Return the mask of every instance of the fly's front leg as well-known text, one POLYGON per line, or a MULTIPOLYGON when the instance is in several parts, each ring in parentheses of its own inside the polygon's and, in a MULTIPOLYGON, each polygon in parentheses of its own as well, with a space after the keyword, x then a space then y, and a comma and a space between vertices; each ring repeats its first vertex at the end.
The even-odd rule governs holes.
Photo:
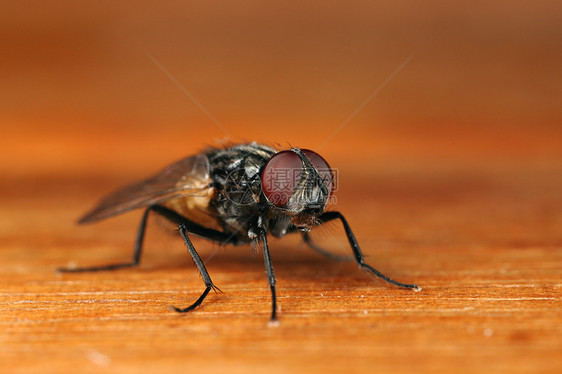
POLYGON ((364 262, 364 257, 356 239, 349 225, 343 215, 339 212, 325 212, 318 219, 323 223, 336 219, 339 219, 343 225, 357 264, 364 270, 390 283, 403 288, 414 289, 412 290, 418 291, 422 289, 416 284, 407 284, 396 281, 388 277, 364 262))
POLYGON ((195 249, 192 243, 187 235, 188 233, 185 223, 179 223, 179 230, 180 234, 184 241, 203 279, 206 288, 199 298, 191 305, 185 308, 179 308, 172 306, 169 307, 169 309, 180 313, 183 313, 191 311, 200 306, 203 301, 209 293, 211 289, 220 291, 213 283, 203 262, 199 255, 195 249))
POLYGON ((268 282, 270 287, 272 298, 272 311, 271 315, 270 322, 273 323, 277 322, 277 302, 275 284, 276 284, 276 280, 271 259, 270 253, 267 240, 267 235, 265 231, 261 230, 260 234, 260 238, 263 246, 264 260, 268 282))
POLYGON ((140 222, 135 243, 132 261, 123 263, 87 267, 69 268, 58 268, 57 271, 60 272, 87 272, 106 271, 129 267, 134 267, 139 265, 141 256, 147 220, 149 213, 152 209, 152 207, 148 207, 144 212, 140 222))

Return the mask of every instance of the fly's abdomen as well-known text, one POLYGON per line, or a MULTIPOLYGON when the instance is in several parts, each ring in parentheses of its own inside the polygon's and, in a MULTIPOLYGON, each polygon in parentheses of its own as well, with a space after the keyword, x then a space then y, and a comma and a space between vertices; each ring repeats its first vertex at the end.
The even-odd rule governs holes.
POLYGON ((221 224, 217 219, 217 215, 214 209, 212 202, 216 197, 217 191, 213 188, 209 188, 202 191, 195 196, 188 196, 171 200, 164 203, 162 205, 172 210, 191 221, 207 228, 218 230, 222 230, 221 224))

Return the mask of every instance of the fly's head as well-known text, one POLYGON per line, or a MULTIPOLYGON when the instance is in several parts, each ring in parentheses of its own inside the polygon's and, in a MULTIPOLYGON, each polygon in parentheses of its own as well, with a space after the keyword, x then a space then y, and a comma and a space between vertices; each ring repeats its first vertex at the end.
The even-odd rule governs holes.
POLYGON ((261 179, 262 191, 268 202, 277 213, 290 217, 291 223, 300 229, 307 230, 314 226, 319 215, 323 213, 335 186, 334 175, 327 162, 318 154, 310 150, 295 148, 277 153, 268 161, 262 171, 261 179))

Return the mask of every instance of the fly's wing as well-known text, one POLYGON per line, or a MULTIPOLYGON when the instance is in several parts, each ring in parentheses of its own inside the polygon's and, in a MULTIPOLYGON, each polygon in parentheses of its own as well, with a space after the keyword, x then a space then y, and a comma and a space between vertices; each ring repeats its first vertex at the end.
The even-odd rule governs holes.
POLYGON ((102 199, 98 205, 79 220, 78 223, 90 223, 123 213, 135 209, 159 204, 173 199, 191 196, 205 196, 211 187, 210 168, 208 159, 203 153, 180 160, 167 167, 159 173, 147 179, 120 189, 102 199))

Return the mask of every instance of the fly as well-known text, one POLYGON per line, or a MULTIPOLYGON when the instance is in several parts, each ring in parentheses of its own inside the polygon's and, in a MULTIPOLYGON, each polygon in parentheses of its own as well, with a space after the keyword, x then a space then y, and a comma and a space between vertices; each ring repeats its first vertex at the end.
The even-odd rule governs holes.
POLYGON ((218 290, 190 239, 191 234, 222 244, 239 245, 249 243, 262 246, 267 277, 272 297, 271 321, 277 321, 276 281, 267 239, 268 233, 280 238, 289 233, 301 233, 305 242, 313 249, 329 257, 338 257, 315 246, 308 233, 313 227, 338 219, 343 226, 355 260, 361 269, 399 287, 417 290, 421 289, 417 285, 400 283, 386 276, 364 262, 364 258, 357 241, 347 221, 341 213, 336 211, 324 211, 335 188, 336 179, 332 170, 323 158, 311 150, 295 148, 280 151, 254 142, 219 148, 211 148, 199 154, 185 158, 170 165, 159 173, 147 179, 120 189, 104 198, 98 205, 79 220, 80 224, 91 223, 139 208, 144 209, 137 234, 132 261, 96 267, 66 268, 58 269, 63 272, 79 272, 102 271, 137 266, 140 261, 147 219, 151 212, 161 216, 178 226, 179 232, 203 279, 205 290, 193 304, 184 308, 170 307, 180 313, 192 311, 200 305, 211 290, 218 290))

